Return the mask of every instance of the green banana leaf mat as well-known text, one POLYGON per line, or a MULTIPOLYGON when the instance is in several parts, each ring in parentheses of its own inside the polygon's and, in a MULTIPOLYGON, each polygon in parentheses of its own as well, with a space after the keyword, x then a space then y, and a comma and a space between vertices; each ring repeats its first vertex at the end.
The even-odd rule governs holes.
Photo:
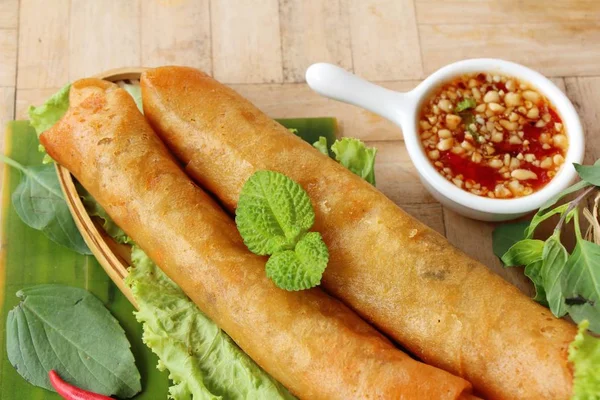
MULTIPOLYGON (((15 294, 20 288, 47 283, 57 283, 84 288, 98 297, 118 320, 124 329, 131 344, 137 366, 141 374, 143 391, 134 399, 166 399, 169 385, 167 372, 161 372, 156 369, 158 359, 142 342, 142 328, 133 315, 134 308, 111 280, 93 256, 86 256, 75 253, 52 242, 40 232, 25 225, 16 213, 11 203, 11 195, 20 181, 20 172, 5 166, 4 174, 1 209, 2 226, 0 256, 0 308, 2 312, 0 319, 0 399, 61 400, 60 395, 32 385, 21 377, 11 365, 6 354, 6 319, 9 311, 17 305, 19 301, 15 294)), ((14 121, 9 123, 5 137, 5 154, 24 165, 40 165, 43 157, 38 150, 38 140, 28 121, 14 121)), ((321 136, 325 136, 330 146, 335 139, 336 121, 332 118, 278 120, 285 126, 299 130, 303 136, 315 141, 321 136)))

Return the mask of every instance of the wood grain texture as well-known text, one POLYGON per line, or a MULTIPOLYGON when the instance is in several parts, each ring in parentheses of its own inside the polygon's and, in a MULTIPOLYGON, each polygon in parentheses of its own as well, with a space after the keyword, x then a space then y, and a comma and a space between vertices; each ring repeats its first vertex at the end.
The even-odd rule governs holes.
POLYGON ((19 0, 0 0, 0 29, 16 29, 18 26, 19 0))
POLYGON ((116 0, 90 1, 86 0, 72 0, 70 9, 69 50, 69 80, 71 81, 96 74, 102 71, 125 66, 139 66, 141 62, 140 35, 140 0, 130 0, 126 1, 116 0))
POLYGON ((586 138, 586 150, 584 163, 589 164, 593 163, 600 158, 600 77, 575 78, 571 77, 565 79, 567 95, 571 100, 576 108, 581 118, 586 138))
MULTIPOLYGON (((22 89, 60 87, 69 81, 69 16, 70 4, 69 0, 53 0, 50 8, 46 0, 21 0, 19 13, 18 58, 18 73, 17 88, 22 89)), ((86 42, 87 51, 95 51, 93 46, 86 42)))
POLYGON ((350 27, 354 70, 358 76, 371 80, 384 80, 417 79, 422 78, 423 74, 413 0, 347 0, 350 16, 350 27))
POLYGON ((164 65, 183 65, 196 67, 212 75, 210 19, 210 7, 209 0, 187 1, 174 0, 160 1, 141 1, 141 65, 150 67, 164 65))
POLYGON ((4 29, 0 28, 0 86, 8 86, 13 87, 15 86, 16 72, 17 48, 17 29, 4 29))
POLYGON ((350 30, 348 9, 344 0, 323 1, 319 0, 280 0, 280 18, 283 64, 283 81, 288 82, 305 82, 304 75, 307 67, 316 62, 330 62, 349 70, 353 70, 350 40, 350 30))
POLYGON ((50 96, 58 91, 61 87, 52 87, 54 88, 34 89, 17 89, 16 92, 15 115, 15 119, 28 119, 27 112, 30 105, 38 106, 44 103, 50 96))
POLYGON ((215 78, 224 83, 279 83, 283 81, 282 60, 279 15, 279 5, 277 0, 222 0, 211 2, 211 18, 213 53, 213 73, 215 78))
MULTIPOLYGON (((402 138, 402 133, 399 127, 387 120, 366 110, 343 103, 330 100, 320 96, 314 92, 305 84, 282 84, 277 85, 229 85, 258 106, 266 113, 273 118, 308 117, 336 116, 340 123, 340 132, 342 136, 349 136, 370 141, 398 140, 402 138)), ((399 81, 395 82, 382 82, 381 85, 394 90, 405 91, 412 89, 419 82, 415 81, 399 81)))
POLYGON ((552 23, 561 24, 566 21, 596 23, 600 14, 600 3, 596 0, 579 0, 557 1, 552 2, 550 7, 548 2, 543 1, 499 0, 415 0, 418 24, 444 24, 449 23, 471 25, 487 24, 502 25, 509 23, 552 23))
POLYGON ((565 21, 561 24, 543 23, 538 24, 526 23, 519 24, 511 23, 500 26, 492 24, 473 25, 455 24, 419 25, 424 68, 426 73, 430 73, 447 64, 462 59, 481 57, 501 58, 524 64, 549 76, 579 76, 600 74, 600 23, 581 23, 565 21))

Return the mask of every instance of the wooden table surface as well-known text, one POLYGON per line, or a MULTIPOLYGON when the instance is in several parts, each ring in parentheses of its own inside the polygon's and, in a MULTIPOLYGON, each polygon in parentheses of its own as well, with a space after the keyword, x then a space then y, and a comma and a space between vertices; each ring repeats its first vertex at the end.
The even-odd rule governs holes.
POLYGON ((128 66, 189 65, 202 69, 245 95, 272 117, 336 116, 340 121, 343 135, 360 138, 379 148, 376 173, 379 189, 410 213, 445 235, 451 242, 525 290, 530 290, 526 279, 519 270, 503 270, 491 250, 492 225, 466 219, 442 207, 423 188, 408 157, 400 130, 390 123, 363 110, 321 98, 307 88, 303 78, 307 66, 316 61, 332 62, 390 88, 406 91, 441 66, 460 59, 478 57, 497 57, 522 63, 552 78, 574 103, 582 118, 587 137, 586 163, 600 158, 600 0, 354 0, 0 0, 0 123, 25 117, 29 104, 39 104, 67 82, 113 68, 128 66))

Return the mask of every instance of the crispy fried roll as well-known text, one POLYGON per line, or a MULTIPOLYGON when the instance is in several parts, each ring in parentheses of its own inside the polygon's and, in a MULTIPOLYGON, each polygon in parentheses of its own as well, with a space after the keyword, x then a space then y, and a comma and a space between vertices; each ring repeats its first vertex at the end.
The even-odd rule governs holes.
POLYGON ((315 230, 321 232, 330 251, 330 261, 323 280, 324 287, 384 332, 420 357, 426 362, 468 379, 479 392, 492 399, 568 399, 571 393, 572 375, 567 359, 567 348, 575 333, 575 326, 565 321, 554 318, 548 310, 537 304, 482 265, 456 249, 443 237, 407 214, 371 185, 316 150, 264 114, 239 94, 197 70, 180 67, 164 67, 146 71, 141 80, 145 114, 157 132, 186 167, 187 172, 202 186, 216 195, 231 211, 235 209, 240 190, 250 175, 257 170, 266 169, 283 173, 300 183, 310 196, 316 213, 315 230))
POLYGON ((415 361, 400 351, 347 307, 318 289, 301 292, 288 292, 277 288, 265 275, 265 258, 250 253, 243 243, 231 218, 184 173, 137 108, 129 95, 115 85, 94 78, 74 82, 70 93, 71 106, 61 121, 40 137, 50 156, 69 169, 117 223, 185 292, 198 306, 226 332, 263 368, 302 399, 455 399, 469 396, 471 384, 446 372, 415 361))

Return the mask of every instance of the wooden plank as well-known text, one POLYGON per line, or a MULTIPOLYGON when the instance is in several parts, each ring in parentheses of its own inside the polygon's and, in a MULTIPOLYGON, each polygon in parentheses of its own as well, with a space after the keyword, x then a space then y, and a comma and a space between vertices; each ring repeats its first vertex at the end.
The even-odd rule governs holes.
POLYGON ((17 52, 17 29, 0 29, 0 86, 11 87, 15 87, 16 74, 17 52))
POLYGON ((600 77, 593 77, 577 78, 569 77, 565 79, 567 94, 576 108, 580 116, 585 134, 586 140, 586 150, 584 164, 591 164, 600 158, 600 77))
POLYGON ((105 70, 122 67, 139 66, 141 62, 140 55, 140 27, 139 0, 124 1, 116 0, 91 1, 85 0, 72 0, 70 14, 69 66, 70 70, 69 77, 71 81, 96 74, 105 70))
POLYGON ((9 29, 16 29, 18 26, 19 0, 0 0, 0 28, 9 29))
POLYGON ((210 22, 210 11, 209 0, 187 1, 169 0, 167 1, 142 1, 141 6, 141 62, 142 66, 178 65, 192 66, 212 74, 210 22))
MULTIPOLYGON (((325 98, 312 91, 306 84, 289 84, 280 85, 229 85, 254 103, 263 111, 274 118, 309 117, 333 116, 339 118, 341 135, 354 137, 364 140, 378 141, 385 140, 398 140, 402 138, 402 132, 397 126, 385 119, 365 110, 350 105, 325 98)), ((411 89, 419 82, 413 81, 397 81, 381 83, 385 87, 403 92, 411 89)))
POLYGON ((349 0, 351 41, 354 69, 357 75, 370 80, 387 80, 416 79, 423 78, 423 72, 419 47, 419 40, 413 0, 349 0))
MULTIPOLYGON (((67 83, 69 76, 69 0, 54 0, 51 5, 45 0, 21 0, 19 16, 18 59, 18 81, 17 86, 21 89, 59 87, 67 83)), ((87 48, 87 51, 98 51, 97 43, 94 39, 77 49, 77 53, 87 48)))
POLYGON ((352 56, 351 52, 348 8, 343 0, 324 1, 320 0, 280 0, 280 19, 283 60, 283 78, 285 82, 304 82, 305 69, 311 64, 317 62, 330 62, 352 71, 352 56))
POLYGON ((17 89, 15 109, 15 119, 19 120, 22 119, 28 119, 27 111, 30 105, 38 106, 44 103, 49 97, 61 88, 57 87, 56 88, 34 89, 17 89))
POLYGON ((211 2, 211 18, 214 77, 224 83, 279 83, 283 81, 279 15, 278 0, 221 0, 211 2))
POLYGON ((600 75, 600 24, 594 23, 534 24, 530 23, 498 25, 480 25, 448 24, 419 26, 424 68, 426 73, 430 73, 447 64, 462 59, 478 57, 492 57, 501 58, 524 64, 549 76, 569 76, 600 75))
POLYGON ((547 1, 493 0, 415 0, 418 24, 444 24, 448 23, 469 25, 488 24, 525 23, 536 23, 551 22, 559 24, 576 21, 597 23, 600 13, 600 3, 596 0, 583 0, 553 1, 550 6, 547 1))
POLYGON ((377 148, 376 165, 376 172, 377 188, 398 205, 404 206, 409 205, 438 204, 421 183, 418 174, 414 165, 410 159, 403 141, 366 141, 367 145, 377 148))
MULTIPOLYGON (((14 87, 0 87, 0 128, 3 133, 5 130, 6 125, 10 120, 14 119, 15 99, 15 91, 14 87)), ((4 135, 0 135, 0 149, 3 149, 4 135)), ((0 170, 0 180, 2 176, 3 176, 0 170)))

